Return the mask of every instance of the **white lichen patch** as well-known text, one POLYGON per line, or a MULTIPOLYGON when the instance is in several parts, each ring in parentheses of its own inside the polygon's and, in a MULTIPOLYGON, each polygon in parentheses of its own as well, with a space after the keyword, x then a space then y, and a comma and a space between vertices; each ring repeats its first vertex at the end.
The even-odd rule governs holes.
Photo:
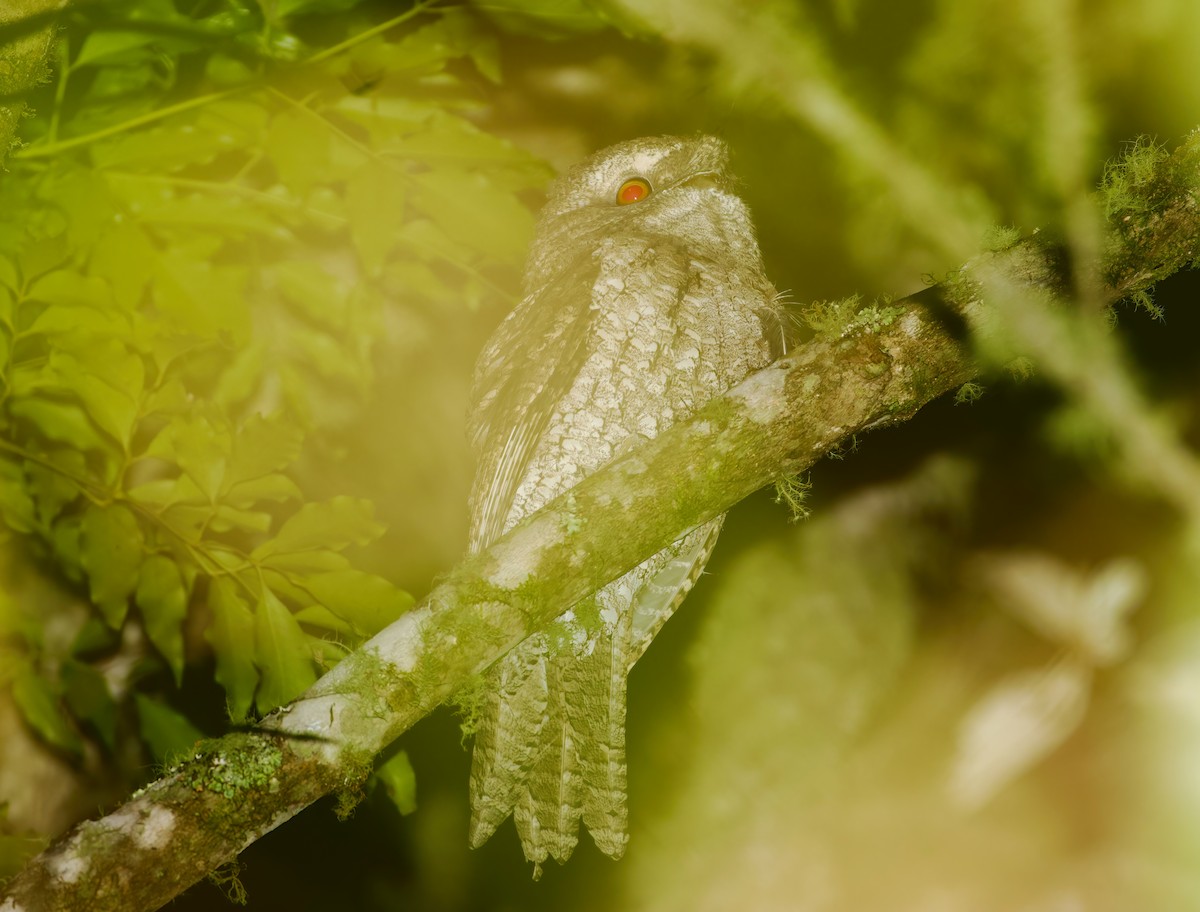
POLYGON ((176 825, 176 816, 171 810, 160 806, 153 806, 141 819, 140 825, 134 828, 134 840, 139 847, 149 850, 159 850, 165 848, 169 843, 176 825))
POLYGON ((25 907, 17 904, 15 900, 9 898, 0 905, 0 912, 25 912, 25 907))
POLYGON ((781 369, 766 369, 753 375, 727 395, 735 402, 740 401, 746 417, 757 424, 769 424, 778 420, 786 406, 785 399, 785 387, 790 371, 781 369))
POLYGON ((424 641, 423 628, 432 613, 427 605, 405 614, 378 634, 369 642, 368 647, 384 661, 403 673, 411 673, 424 652, 424 641))
POLYGON ((89 871, 90 863, 87 857, 79 853, 78 840, 73 840, 63 851, 48 858, 46 864, 54 877, 63 883, 70 885, 76 883, 89 871))
POLYGON ((538 572, 540 563, 546 552, 562 544, 566 534, 559 523, 552 516, 548 522, 535 523, 517 532, 507 539, 503 539, 493 544, 490 549, 494 562, 490 572, 484 579, 487 583, 503 589, 515 589, 528 581, 538 572))

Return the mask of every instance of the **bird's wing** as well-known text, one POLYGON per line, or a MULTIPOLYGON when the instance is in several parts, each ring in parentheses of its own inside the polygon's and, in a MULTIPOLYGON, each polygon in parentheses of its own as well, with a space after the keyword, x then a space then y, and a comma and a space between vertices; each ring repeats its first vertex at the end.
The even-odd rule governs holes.
POLYGON ((593 287, 599 267, 583 258, 577 266, 526 296, 497 329, 480 356, 476 370, 472 398, 475 403, 467 427, 479 461, 472 495, 471 552, 480 551, 502 534, 512 508, 514 497, 558 400, 568 390, 586 358, 593 287))

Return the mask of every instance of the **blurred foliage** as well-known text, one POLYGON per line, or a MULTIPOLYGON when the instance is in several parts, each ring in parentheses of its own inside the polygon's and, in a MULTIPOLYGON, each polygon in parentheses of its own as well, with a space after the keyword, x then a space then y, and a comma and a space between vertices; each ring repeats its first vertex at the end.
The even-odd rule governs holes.
MULTIPOLYGON (((154 756, 164 759, 200 736, 172 707, 136 692, 115 693, 91 660, 122 648, 122 626, 135 623, 145 635, 139 678, 153 683, 156 664, 181 685, 186 663, 211 649, 232 720, 264 713, 297 696, 344 653, 406 611, 413 599, 385 578, 356 568, 343 551, 375 541, 384 530, 366 499, 346 496, 315 499, 297 463, 320 463, 373 397, 377 342, 390 315, 472 306, 499 283, 509 287, 528 240, 533 217, 518 195, 543 183, 549 171, 532 156, 474 126, 463 114, 478 103, 478 85, 498 78, 495 40, 467 10, 413 8, 386 21, 356 2, 215 3, 188 10, 160 1, 82 6, 66 17, 51 104, 38 105, 0 190, 0 512, 31 558, 45 563, 96 606, 67 648, 50 649, 39 618, 12 604, 0 620, 7 655, 2 676, 25 719, 50 745, 79 756, 89 734, 114 751, 118 715, 135 697, 138 728, 154 756), (341 46, 313 48, 311 35, 328 45, 332 28, 343 32, 341 46)), ((411 803, 393 773, 388 787, 411 803)))
MULTIPOLYGON (((790 529, 788 509, 756 501, 731 514, 711 572, 633 675, 630 718, 633 843, 619 874, 586 851, 532 889, 511 831, 466 854, 466 765, 452 721, 436 718, 381 767, 364 811, 347 825, 305 815, 250 849, 242 872, 251 908, 593 908, 1200 909, 1200 806, 1196 546, 1194 289, 1105 301, 1096 267, 1111 244, 1133 253, 1147 201, 1188 195, 1197 177, 1163 168, 1200 107, 1200 7, 1186 0, 1053 2, 826 0, 760 3, 589 0, 398 4, 381 0, 161 0, 79 3, 56 19, 22 17, 57 5, 28 0, 1 12, 0 152, 20 129, 0 180, 0 701, 0 877, 70 821, 112 802, 207 733, 281 705, 390 619, 463 551, 469 463, 461 430, 472 358, 493 324, 512 305, 539 195, 552 171, 600 145, 639 134, 708 130, 729 139, 772 275, 812 332, 828 337, 889 318, 889 297, 945 277, 978 250, 1007 250, 1035 232, 1060 247, 1079 306, 1045 313, 1039 300, 1001 300, 1007 338, 988 377, 898 429, 871 435, 778 492, 805 524, 790 529)), ((218 895, 202 885, 178 905, 209 909, 218 895)))

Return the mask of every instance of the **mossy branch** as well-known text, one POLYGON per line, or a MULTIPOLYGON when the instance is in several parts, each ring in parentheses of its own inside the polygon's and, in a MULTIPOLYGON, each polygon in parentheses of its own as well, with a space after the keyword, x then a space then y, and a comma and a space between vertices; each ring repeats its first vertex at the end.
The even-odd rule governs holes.
MULTIPOLYGON (((622 572, 768 483, 801 472, 830 450, 873 427, 905 420, 930 400, 961 386, 978 372, 964 341, 970 326, 984 343, 989 312, 1023 290, 1029 301, 1061 311, 1060 291, 1069 285, 1057 255, 1035 238, 982 257, 961 271, 953 282, 888 304, 888 320, 851 320, 844 332, 827 331, 713 401, 698 414, 604 468, 520 524, 486 551, 465 560, 415 609, 348 657, 295 703, 264 719, 260 731, 206 742, 187 760, 105 818, 81 824, 32 862, 10 884, 0 912, 154 910, 331 790, 355 791, 379 751, 525 637, 622 572)), ((1110 208, 1110 222, 1119 228, 1106 250, 1107 294, 1130 293, 1196 260, 1200 221, 1196 198, 1197 142, 1192 141, 1151 169, 1158 178, 1142 182, 1155 196, 1129 220, 1130 204, 1110 208), (1173 194, 1159 192, 1173 174, 1178 180, 1173 194)))
POLYGON ((10 0, 0 8, 0 168, 10 151, 16 145, 19 125, 26 112, 23 96, 49 77, 49 59, 55 48, 55 16, 66 4, 66 0, 10 0))

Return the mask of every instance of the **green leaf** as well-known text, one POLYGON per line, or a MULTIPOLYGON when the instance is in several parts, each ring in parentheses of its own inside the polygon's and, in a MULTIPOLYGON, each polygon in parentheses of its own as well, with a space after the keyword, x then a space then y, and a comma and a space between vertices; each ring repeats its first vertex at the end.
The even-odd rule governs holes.
POLYGON ((248 605, 232 579, 225 577, 212 578, 209 590, 209 607, 212 614, 212 622, 205 635, 214 649, 216 657, 216 679, 225 689, 231 718, 236 722, 244 721, 251 706, 259 677, 254 665, 255 645, 255 622, 248 605))
POLYGON ((257 559, 280 553, 328 549, 339 550, 352 544, 365 545, 379 537, 385 528, 373 520, 373 505, 366 500, 343 496, 325 502, 306 504, 283 525, 276 536, 255 549, 252 556, 257 559))
POLYGON ((213 514, 214 508, 210 506, 192 506, 184 504, 175 504, 162 511, 159 516, 162 522, 173 532, 185 541, 194 544, 199 542, 207 525, 213 514))
POLYGON ((204 740, 205 735, 182 714, 166 704, 136 692, 134 696, 139 722, 140 734, 156 762, 166 767, 190 755, 197 742, 204 740))
POLYGON ((174 418, 148 446, 145 455, 159 458, 176 463, 211 503, 216 501, 225 477, 231 446, 230 435, 222 428, 216 427, 204 417, 196 415, 174 418))
POLYGON ((322 605, 312 604, 296 612, 294 616, 300 623, 332 631, 347 637, 353 637, 356 632, 348 623, 333 614, 322 605))
POLYGON ((282 296, 303 314, 321 325, 334 329, 341 329, 345 323, 346 288, 333 276, 315 262, 290 260, 276 264, 274 271, 274 278, 282 296))
POLYGON ((384 787, 389 797, 402 815, 412 814, 417 808, 415 774, 406 751, 399 750, 375 770, 375 776, 384 787))
POLYGON ((0 883, 4 883, 23 869, 29 860, 44 850, 50 843, 50 837, 0 834, 0 883))
POLYGON ((77 583, 83 583, 86 577, 82 563, 82 517, 77 514, 64 517, 55 522, 51 531, 51 546, 60 568, 66 578, 77 583))
POLYGON ((256 663, 262 675, 262 682, 255 700, 259 713, 266 713, 290 701, 305 691, 316 679, 312 652, 306 635, 293 615, 270 589, 265 589, 255 612, 256 663))
POLYGON ((418 198, 418 207, 452 239, 484 255, 503 262, 519 262, 523 257, 533 234, 533 216, 512 193, 499 188, 486 174, 452 169, 439 169, 414 176, 422 190, 418 198))
POLYGON ((148 506, 161 508, 179 504, 187 504, 197 506, 209 505, 209 499, 199 488, 189 475, 184 474, 175 479, 161 479, 143 484, 129 490, 128 494, 131 500, 148 506))
POLYGON ((351 624, 359 634, 372 635, 390 624, 411 608, 414 601, 411 595, 395 586, 384 578, 356 570, 341 570, 305 578, 303 585, 317 600, 337 616, 351 624))
POLYGON ((346 203, 352 239, 364 268, 369 275, 376 275, 382 267, 396 241, 396 233, 404 218, 407 192, 404 179, 394 166, 390 167, 377 159, 371 159, 349 177, 346 189, 346 203))
POLYGON ((89 576, 91 596, 107 623, 115 629, 123 622, 128 606, 128 599, 137 585, 138 571, 144 556, 144 537, 140 524, 128 508, 120 504, 103 506, 92 504, 83 516, 81 544, 81 563, 89 576))
POLYGON ((266 512, 237 509, 226 504, 221 504, 216 509, 209 527, 213 532, 222 533, 239 530, 263 533, 268 531, 272 522, 272 516, 266 512))
POLYGON ((275 0, 269 3, 259 0, 260 6, 264 7, 264 14, 270 12, 275 17, 284 17, 300 13, 322 13, 337 12, 350 9, 357 5, 362 0, 275 0))
POLYGON ((28 664, 23 664, 14 677, 12 688, 13 698, 24 719, 41 737, 51 744, 76 754, 81 753, 83 746, 82 740, 71 725, 63 709, 58 696, 47 682, 43 679, 28 664))
POLYGON ((102 311, 112 307, 112 292, 108 284, 99 278, 83 275, 73 270, 65 269, 53 271, 43 276, 32 284, 29 294, 30 299, 44 302, 49 304, 102 311))
POLYGON ((159 310, 183 329, 214 337, 223 331, 231 333, 235 341, 242 341, 249 335, 251 310, 244 298, 243 290, 247 275, 244 268, 237 266, 215 266, 209 262, 188 256, 177 248, 158 257, 153 282, 154 300, 159 310))
POLYGON ((59 402, 33 396, 24 396, 12 400, 8 408, 13 416, 30 422, 49 440, 67 444, 82 450, 104 451, 111 446, 93 425, 82 407, 74 402, 59 402))
POLYGON ((109 58, 126 55, 129 51, 146 46, 155 40, 154 34, 144 31, 139 32, 99 29, 88 34, 81 49, 72 64, 72 68, 80 68, 103 61, 109 58))
POLYGON ((272 218, 240 199, 227 197, 190 196, 174 199, 141 215, 141 223, 149 227, 183 228, 217 232, 234 236, 241 236, 257 234, 278 239, 287 239, 287 231, 272 218))
POLYGON ((91 420, 125 448, 139 416, 139 401, 145 378, 144 366, 140 358, 116 340, 101 341, 92 336, 89 348, 78 357, 61 351, 52 351, 49 366, 64 391, 78 398, 85 407, 91 420))
POLYGON ((0 517, 7 526, 15 532, 24 533, 32 532, 38 525, 37 509, 28 489, 25 475, 20 464, 5 458, 0 458, 0 517))
MULTIPOLYGON (((224 99, 207 105, 198 110, 181 113, 162 125, 135 131, 124 131, 113 138, 94 143, 90 148, 93 161, 100 170, 109 171, 118 169, 166 172, 177 170, 188 165, 209 163, 222 153, 241 149, 258 142, 266 116, 262 106, 232 99, 224 99)), ((114 194, 122 195, 131 181, 117 181, 112 184, 114 194)), ((111 68, 100 68, 100 74, 110 72, 111 68)))
POLYGON ((73 660, 63 662, 62 671, 66 703, 76 718, 92 725, 110 750, 114 749, 116 742, 117 708, 109 690, 107 681, 103 675, 91 665, 73 660))
POLYGON ((90 653, 111 651, 119 646, 120 634, 95 617, 89 617, 80 629, 71 646, 71 654, 77 656, 84 656, 90 653))
POLYGON ((126 311, 133 311, 140 303, 145 289, 156 267, 157 251, 147 235, 137 224, 129 221, 122 221, 111 225, 98 239, 89 262, 89 272, 108 283, 119 307, 126 311))
POLYGON ((167 662, 172 672, 177 686, 181 685, 184 661, 184 641, 182 625, 186 614, 188 599, 187 587, 175 561, 161 555, 154 555, 144 560, 139 575, 136 597, 147 636, 167 662))
POLYGON ((293 421, 289 421, 280 416, 268 419, 255 414, 242 427, 233 439, 232 452, 225 481, 227 489, 242 482, 258 479, 286 468, 297 459, 304 440, 304 431, 293 421))
POLYGON ((324 549, 317 549, 308 551, 275 553, 263 558, 262 563, 264 567, 273 568, 285 573, 301 573, 306 574, 348 569, 350 565, 349 559, 335 551, 324 549))
MULTIPOLYGON (((43 527, 48 529, 64 508, 76 500, 81 495, 79 484, 63 473, 31 461, 25 461, 25 471, 28 492, 35 500, 39 522, 43 527)), ((86 478, 86 467, 82 464, 84 460, 80 458, 77 474, 86 478)))
POLYGON ((267 136, 266 151, 283 184, 290 189, 302 195, 308 192, 313 186, 331 180, 333 134, 330 127, 322 122, 319 115, 288 110, 275 117, 271 123, 267 136))
POLYGON ((266 475, 233 485, 225 496, 225 501, 234 508, 246 509, 264 500, 278 503, 302 499, 302 493, 296 484, 286 475, 275 473, 266 475))

